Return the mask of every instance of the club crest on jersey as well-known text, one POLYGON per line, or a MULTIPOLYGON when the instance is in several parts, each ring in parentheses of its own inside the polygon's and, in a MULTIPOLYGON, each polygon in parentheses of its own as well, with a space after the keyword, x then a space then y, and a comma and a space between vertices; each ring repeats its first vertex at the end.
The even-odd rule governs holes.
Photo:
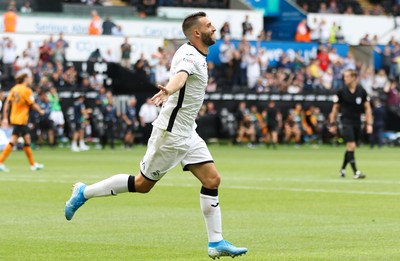
POLYGON ((362 98, 360 97, 356 97, 356 101, 355 99, 356 103, 357 104, 359 104, 357 105, 361 104, 362 100, 362 98))
POLYGON ((151 174, 154 178, 158 178, 160 174, 160 172, 161 171, 157 170, 151 173, 151 174))

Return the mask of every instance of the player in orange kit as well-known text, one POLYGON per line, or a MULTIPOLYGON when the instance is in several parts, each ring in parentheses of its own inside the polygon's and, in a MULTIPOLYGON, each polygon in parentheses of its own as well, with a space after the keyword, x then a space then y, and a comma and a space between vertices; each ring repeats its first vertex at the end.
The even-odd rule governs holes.
POLYGON ((0 156, 0 171, 8 171, 4 164, 4 162, 11 152, 19 137, 22 137, 24 141, 24 147, 23 149, 29 161, 31 170, 35 171, 43 168, 43 165, 35 162, 30 145, 31 139, 29 132, 28 124, 29 112, 31 108, 39 112, 42 116, 45 112, 35 103, 32 90, 29 86, 33 83, 32 72, 28 69, 24 69, 16 73, 16 84, 10 91, 4 106, 3 117, 2 124, 6 126, 10 123, 13 127, 13 130, 9 144, 7 144, 0 156))

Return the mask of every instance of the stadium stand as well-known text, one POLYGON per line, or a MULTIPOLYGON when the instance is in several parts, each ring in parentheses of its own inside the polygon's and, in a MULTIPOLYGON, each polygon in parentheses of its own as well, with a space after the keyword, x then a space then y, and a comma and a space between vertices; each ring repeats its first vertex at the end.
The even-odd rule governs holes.
POLYGON ((388 14, 396 16, 400 15, 399 14, 399 3, 391 0, 347 0, 339 1, 317 0, 297 0, 296 3, 306 11, 314 13, 327 13, 350 14, 379 15, 388 14))
POLYGON ((131 17, 137 14, 138 9, 134 6, 112 6, 94 5, 96 6, 89 5, 85 5, 74 3, 67 3, 63 4, 63 12, 65 15, 86 16, 90 13, 91 10, 95 10, 97 11, 99 15, 103 17, 107 15, 111 16, 124 17, 131 17))
POLYGON ((305 10, 305 11, 315 13, 322 13, 320 12, 329 13, 345 13, 349 6, 350 7, 352 8, 354 14, 364 14, 363 10, 358 1, 354 0, 333 1, 321 0, 296 0, 297 4, 305 10), (335 8, 332 8, 333 5, 335 5, 335 8))
MULTIPOLYGON (((251 121, 257 131, 257 142, 264 142, 267 131, 264 126, 267 100, 275 99, 282 115, 282 124, 280 128, 280 140, 291 141, 293 137, 284 136, 284 123, 290 124, 301 131, 303 142, 316 139, 320 142, 330 142, 326 130, 326 114, 329 109, 331 96, 342 86, 343 69, 350 68, 357 69, 360 74, 360 80, 372 97, 381 99, 384 105, 390 96, 390 108, 388 122, 398 122, 399 113, 398 88, 399 72, 397 63, 400 58, 400 45, 397 38, 383 46, 370 39, 363 48, 355 46, 349 48, 344 38, 339 46, 333 42, 311 43, 316 52, 307 57, 298 50, 303 45, 293 42, 275 42, 279 38, 263 30, 256 41, 233 39, 224 67, 220 63, 223 40, 218 40, 214 53, 209 56, 209 69, 210 81, 207 90, 207 101, 215 103, 217 113, 208 111, 207 106, 199 115, 199 132, 208 140, 215 138, 228 138, 234 142, 237 138, 237 131, 242 122, 235 116, 238 100, 245 100, 249 109, 253 105, 258 105, 247 119, 251 121), (364 63, 357 54, 357 49, 361 53, 373 53, 383 61, 375 68, 364 63), (271 60, 272 55, 276 56, 274 42, 281 46, 294 44, 293 51, 281 51, 275 62, 271 60), (301 109, 294 109, 298 101, 304 104, 301 109), (396 87, 386 87, 389 83, 396 87), (316 126, 309 126, 311 121, 316 126), (378 70, 381 65, 384 70, 378 70)), ((27 47, 24 54, 13 52, 13 45, 20 44, 12 41, 12 37, 1 39, 2 74, 1 79, 2 91, 7 91, 13 84, 13 73, 18 70, 27 66, 31 68, 35 76, 35 90, 48 90, 55 86, 63 99, 62 104, 66 117, 65 135, 69 140, 72 126, 68 126, 74 93, 86 93, 88 105, 94 108, 90 121, 92 133, 86 134, 89 139, 100 135, 102 117, 98 102, 102 95, 101 91, 104 87, 113 91, 116 106, 118 110, 123 112, 127 95, 136 94, 139 107, 146 97, 156 90, 155 85, 165 80, 174 51, 179 44, 174 40, 166 42, 169 48, 154 50, 131 63, 127 68, 120 66, 120 58, 94 49, 91 54, 93 62, 66 60, 65 54, 69 48, 68 43, 49 35, 48 40, 35 49, 27 47), (140 83, 133 90, 130 82, 140 83), (101 72, 94 68, 103 68, 101 72)), ((157 6, 168 7, 177 5, 229 9, 230 1, 183 1, 178 0, 146 1, 147 5, 140 1, 131 1, 93 1, 89 2, 73 1, 64 1, 62 15, 89 18, 90 11, 95 9, 103 20, 107 14, 115 21, 129 17, 133 19, 148 17, 149 21, 164 21, 155 16, 157 6)), ((310 12, 323 12, 345 13, 349 11, 349 5, 354 14, 370 14, 364 10, 369 8, 357 1, 338 1, 336 6, 322 0, 314 1, 298 0, 297 4, 310 12), (336 11, 328 10, 336 7, 336 11)), ((390 14, 399 4, 391 4, 387 1, 382 1, 378 4, 384 8, 386 14, 390 14)), ((19 9, 26 1, 10 1, 19 9)), ((32 1, 32 8, 35 13, 40 1, 32 1)), ((398 124, 390 124, 387 129, 400 130, 398 124)), ((119 129, 124 129, 124 123, 118 118, 119 129)), ((5 10, 10 6, 1 2, 1 8, 5 10)), ((118 46, 123 42, 118 37, 118 46)))

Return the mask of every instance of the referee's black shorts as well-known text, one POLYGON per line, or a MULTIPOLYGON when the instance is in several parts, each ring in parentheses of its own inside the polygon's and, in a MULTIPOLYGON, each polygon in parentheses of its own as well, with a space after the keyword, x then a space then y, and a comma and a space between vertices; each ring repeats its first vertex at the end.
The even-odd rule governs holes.
POLYGON ((341 133, 343 138, 346 143, 349 142, 358 142, 361 136, 361 127, 360 125, 344 124, 342 126, 342 133, 341 133))
POLYGON ((267 124, 267 128, 268 132, 273 132, 278 130, 278 125, 276 124, 267 124))

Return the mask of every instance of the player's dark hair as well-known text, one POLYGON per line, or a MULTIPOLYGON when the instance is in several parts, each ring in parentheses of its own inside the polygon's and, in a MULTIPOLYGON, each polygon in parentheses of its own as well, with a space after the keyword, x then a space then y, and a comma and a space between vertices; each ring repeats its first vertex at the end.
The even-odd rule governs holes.
POLYGON ((24 81, 27 76, 28 78, 28 74, 24 73, 25 74, 20 75, 15 79, 17 84, 22 84, 24 81))
POLYGON ((356 70, 350 69, 346 69, 345 72, 349 72, 350 74, 353 78, 357 78, 358 76, 358 74, 356 70))
POLYGON ((189 31, 193 26, 197 24, 198 20, 202 17, 206 17, 206 14, 207 13, 199 11, 201 12, 198 12, 191 14, 185 18, 182 24, 182 28, 183 32, 188 39, 189 37, 189 31))

